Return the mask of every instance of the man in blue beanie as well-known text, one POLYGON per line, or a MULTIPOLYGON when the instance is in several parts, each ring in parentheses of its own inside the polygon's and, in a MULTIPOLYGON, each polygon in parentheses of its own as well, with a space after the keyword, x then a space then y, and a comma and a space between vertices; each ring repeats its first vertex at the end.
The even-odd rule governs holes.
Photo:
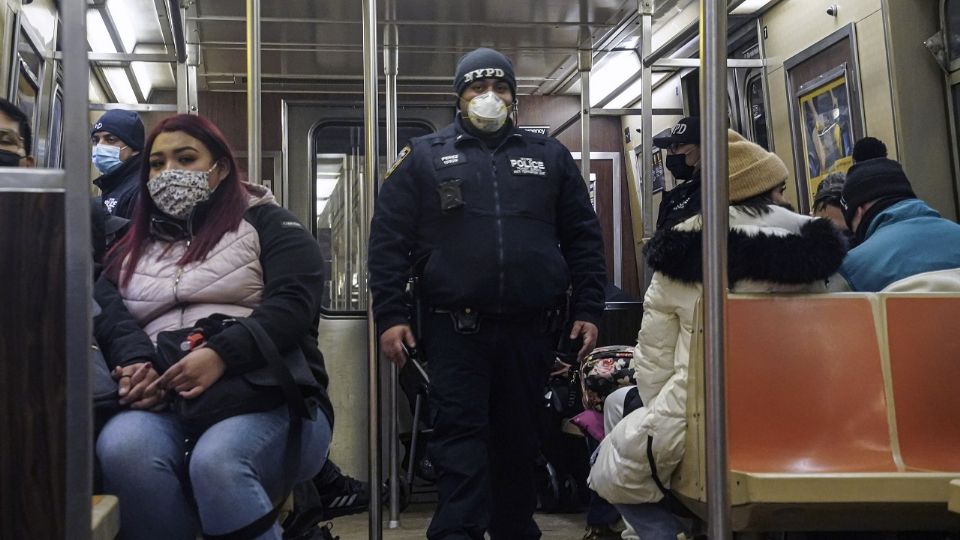
POLYGON ((909 292, 960 291, 960 225, 943 218, 923 201, 917 198, 900 164, 896 161, 880 157, 858 162, 849 169, 842 190, 840 202, 846 224, 854 234, 856 247, 849 251, 839 271, 852 290, 868 292, 886 291, 909 292))
POLYGON ((137 112, 116 109, 108 111, 95 122, 91 129, 91 160, 101 176, 94 180, 94 184, 100 189, 104 207, 109 214, 130 219, 139 193, 139 176, 142 163, 141 153, 144 143, 144 126, 137 112))
POLYGON ((394 162, 379 193, 371 227, 368 271, 381 349, 387 359, 401 366, 414 348, 421 347, 428 362, 432 432, 427 451, 437 473, 439 503, 427 533, 429 539, 504 539, 516 540, 540 538, 540 532, 532 517, 537 505, 536 474, 543 395, 560 334, 582 340, 581 357, 593 347, 604 304, 605 266, 600 228, 584 182, 569 150, 552 138, 518 129, 509 115, 516 101, 517 87, 512 62, 496 50, 480 48, 460 58, 452 85, 458 97, 455 121, 435 134, 413 139, 394 162), (409 312, 404 292, 412 271, 417 278, 419 317, 409 312), (562 329, 562 307, 568 305, 570 325, 562 329))

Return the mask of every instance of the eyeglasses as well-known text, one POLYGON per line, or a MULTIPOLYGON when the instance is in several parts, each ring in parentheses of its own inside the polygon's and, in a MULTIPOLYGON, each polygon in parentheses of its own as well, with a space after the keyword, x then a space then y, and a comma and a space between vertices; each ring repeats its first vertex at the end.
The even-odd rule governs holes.
POLYGON ((24 148, 24 143, 23 139, 15 130, 0 128, 0 145, 14 146, 18 148, 24 148))

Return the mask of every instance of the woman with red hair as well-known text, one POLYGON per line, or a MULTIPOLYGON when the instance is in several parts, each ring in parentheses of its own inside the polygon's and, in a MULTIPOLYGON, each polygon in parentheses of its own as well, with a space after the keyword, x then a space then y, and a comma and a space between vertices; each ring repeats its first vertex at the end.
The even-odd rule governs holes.
POLYGON ((95 334, 119 384, 119 394, 126 409, 109 420, 98 437, 96 452, 103 471, 104 489, 121 500, 121 537, 143 539, 195 539, 200 529, 206 537, 243 531, 244 537, 279 539, 282 531, 268 516, 291 483, 313 477, 322 467, 332 435, 332 408, 326 393, 327 378, 316 338, 323 283, 321 251, 314 239, 290 213, 278 205, 268 189, 244 181, 230 148, 218 128, 201 116, 179 115, 163 120, 147 138, 138 199, 129 231, 110 252, 106 269, 94 292, 104 312, 95 319, 95 334), (302 422, 299 468, 291 479, 284 466, 291 417, 286 407, 225 418, 197 435, 187 432, 179 417, 165 408, 167 398, 175 394, 185 401, 199 397, 225 375, 239 375, 267 365, 252 335, 240 324, 228 326, 159 374, 156 344, 159 332, 189 328, 214 313, 253 319, 260 324, 281 354, 301 350, 316 380, 301 388, 311 407, 323 413, 302 422))

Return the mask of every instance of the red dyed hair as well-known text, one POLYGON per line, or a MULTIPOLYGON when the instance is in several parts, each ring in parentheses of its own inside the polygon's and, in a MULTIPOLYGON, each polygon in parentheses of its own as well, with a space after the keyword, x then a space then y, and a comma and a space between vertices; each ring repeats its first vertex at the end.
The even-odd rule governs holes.
POLYGON ((149 194, 146 186, 150 171, 150 154, 155 140, 160 134, 181 131, 200 141, 212 155, 214 162, 229 165, 229 173, 222 180, 204 207, 202 215, 191 218, 198 220, 193 223, 194 234, 190 245, 177 264, 182 266, 191 262, 203 260, 224 234, 237 229, 248 207, 247 193, 241 182, 243 178, 228 142, 220 130, 206 118, 197 115, 181 114, 162 120, 151 132, 144 145, 144 154, 139 183, 140 188, 129 231, 117 242, 108 255, 109 262, 106 269, 109 275, 123 285, 127 284, 143 253, 144 248, 150 236, 150 219, 153 214, 160 213, 149 194), (121 272, 124 260, 127 260, 126 271, 121 272))

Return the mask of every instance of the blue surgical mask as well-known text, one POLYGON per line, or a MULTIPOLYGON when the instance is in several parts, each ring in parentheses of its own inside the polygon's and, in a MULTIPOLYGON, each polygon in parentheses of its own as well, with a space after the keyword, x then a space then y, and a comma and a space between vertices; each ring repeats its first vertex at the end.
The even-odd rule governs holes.
POLYGON ((97 144, 92 148, 91 158, 94 165, 101 174, 107 174, 114 170, 122 164, 119 154, 122 149, 109 145, 97 144))

